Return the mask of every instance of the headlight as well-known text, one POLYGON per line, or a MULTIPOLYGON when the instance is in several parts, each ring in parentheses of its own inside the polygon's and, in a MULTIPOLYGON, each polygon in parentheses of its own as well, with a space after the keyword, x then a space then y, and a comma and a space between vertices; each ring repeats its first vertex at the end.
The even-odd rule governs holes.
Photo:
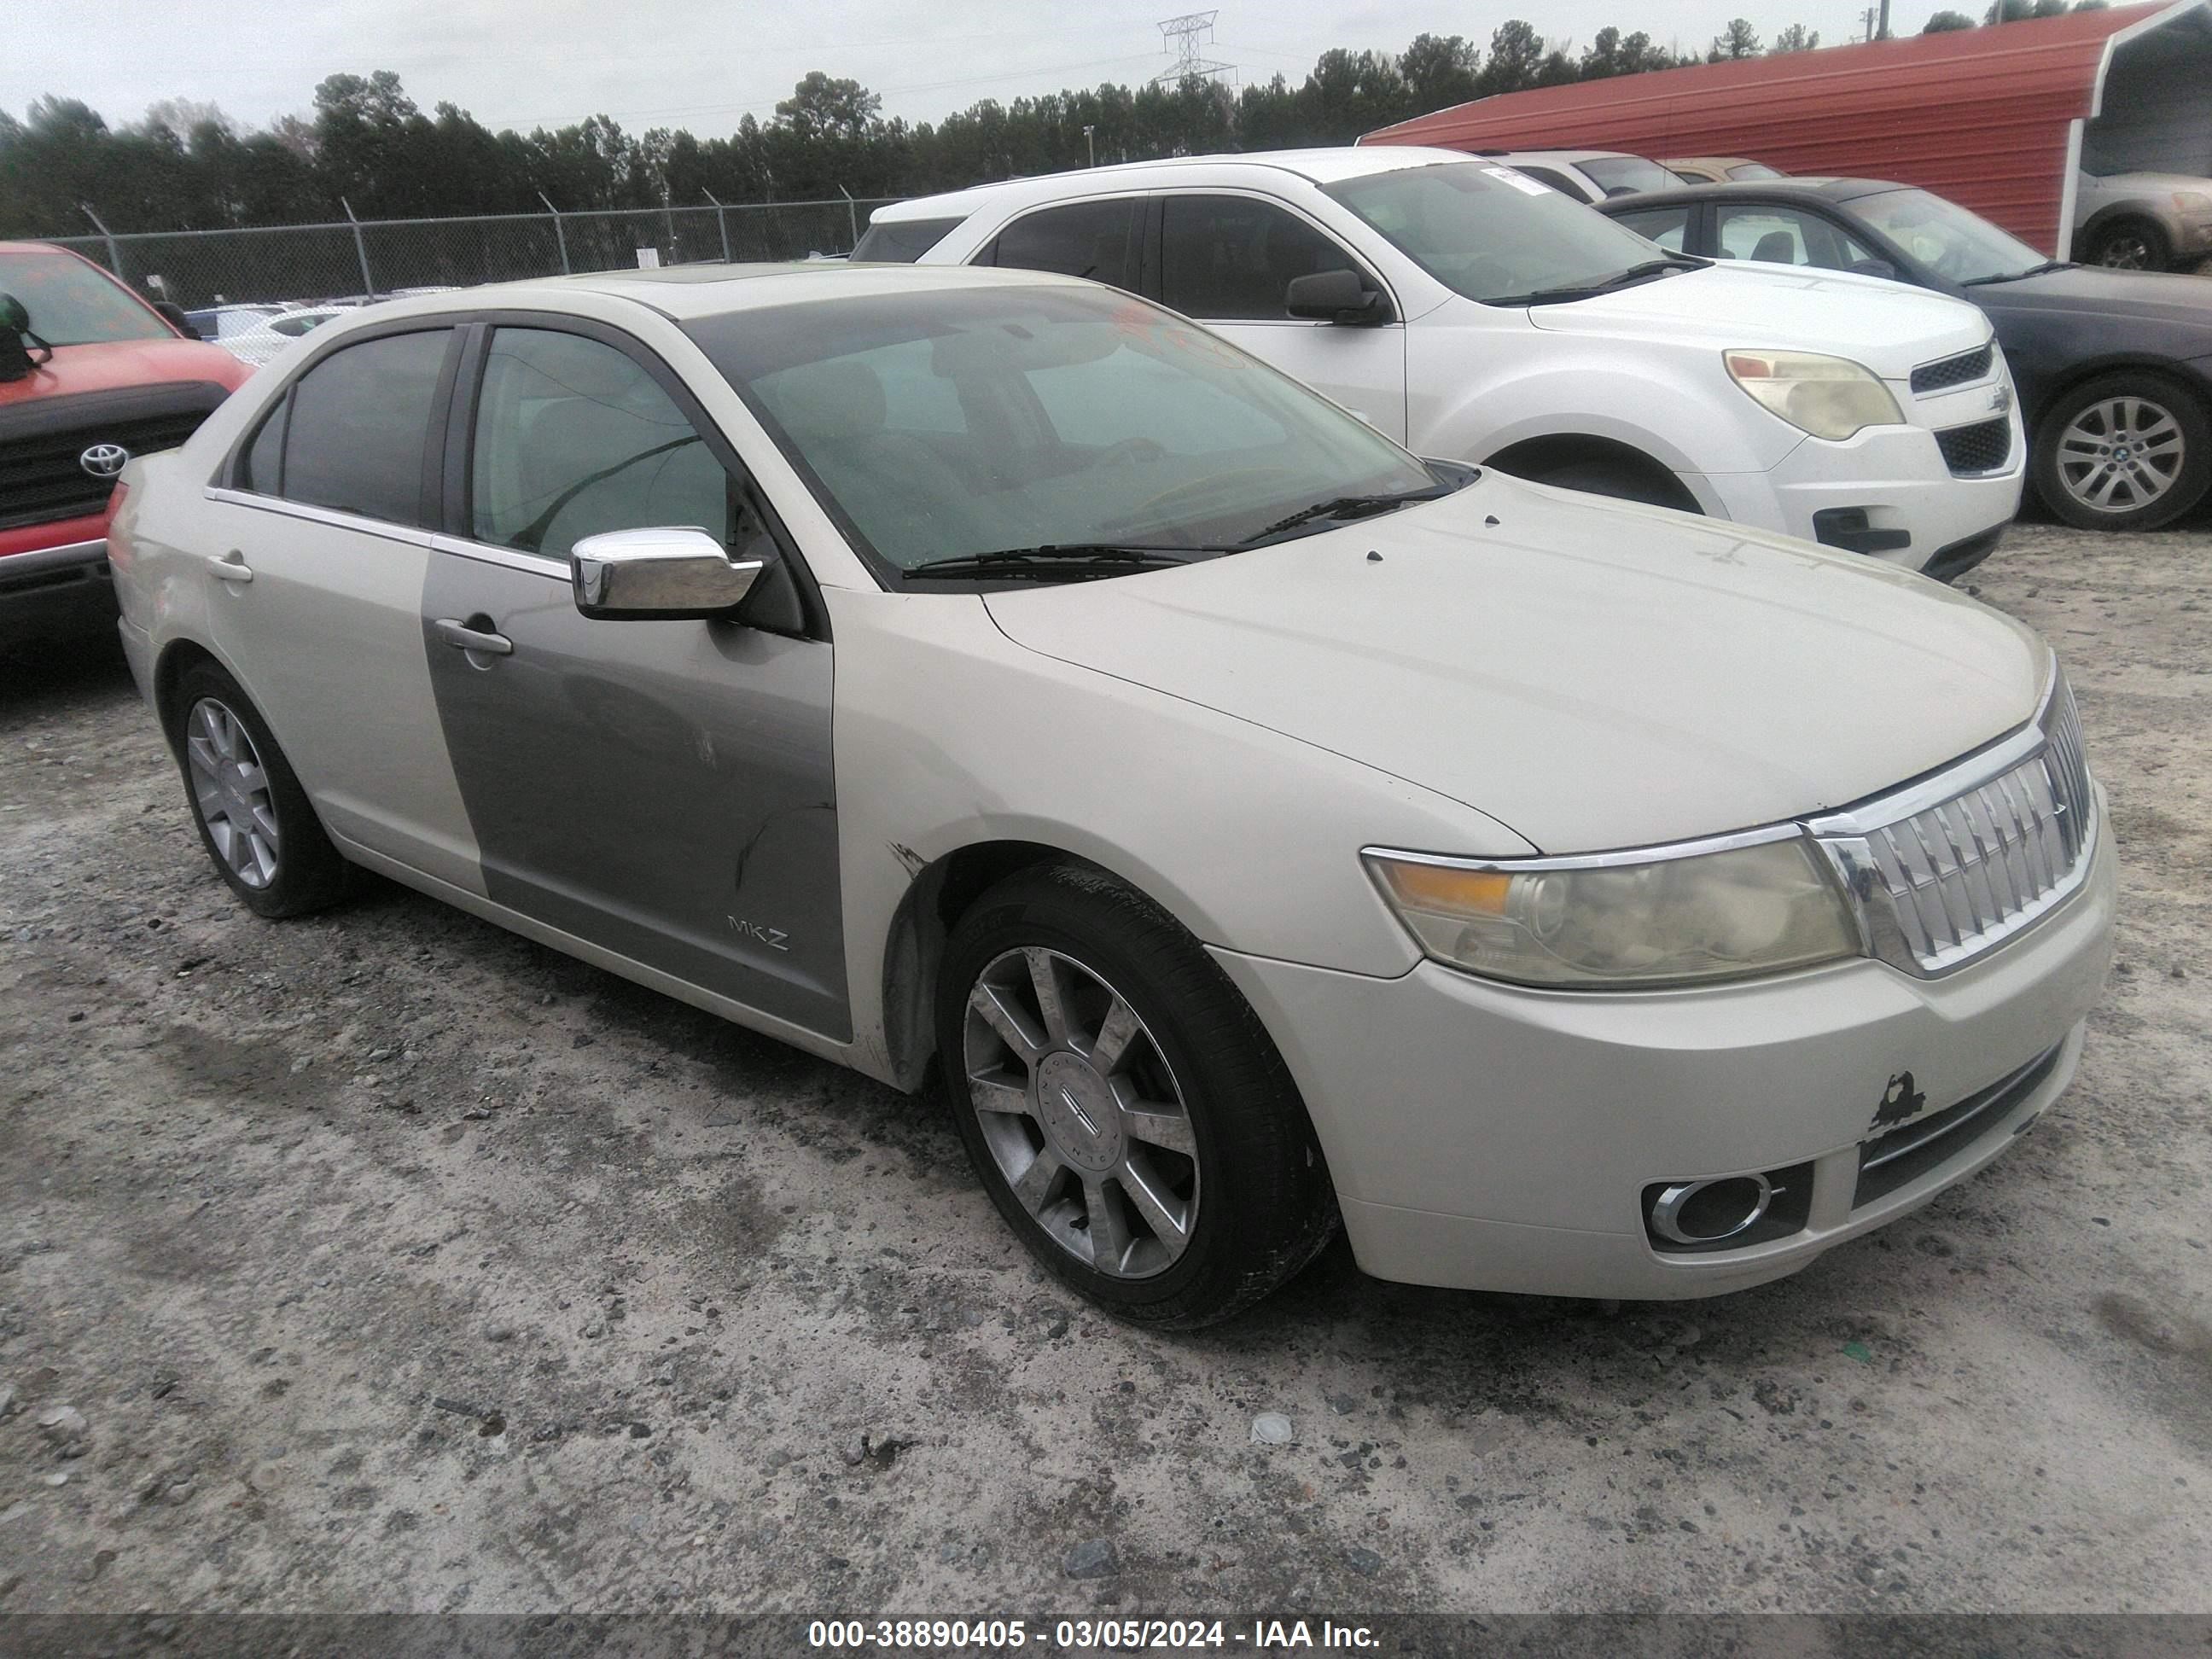
POLYGON ((1818 438, 1840 441, 1867 426, 1902 423, 1903 417, 1890 389, 1872 371, 1850 360, 1806 353, 1733 350, 1724 354, 1729 374, 1744 392, 1783 419, 1818 438))
POLYGON ((1471 863, 1369 849, 1363 855, 1384 897, 1430 957, 1483 976, 1544 987, 1643 988, 1770 974, 1860 953, 1858 931, 1842 894, 1806 836, 1787 832, 1784 838, 1709 851, 1664 848, 1592 858, 1471 863))
POLYGON ((2173 192, 2172 199, 2176 209, 2185 213, 2196 214, 2212 212, 2212 195, 2196 191, 2173 192))

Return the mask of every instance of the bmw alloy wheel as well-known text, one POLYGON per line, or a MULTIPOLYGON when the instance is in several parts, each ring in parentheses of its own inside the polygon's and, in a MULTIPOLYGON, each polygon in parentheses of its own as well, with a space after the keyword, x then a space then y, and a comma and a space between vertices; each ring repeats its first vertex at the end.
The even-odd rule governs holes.
POLYGON ((2144 508, 2167 494, 2175 485, 2187 458, 2185 434, 2172 413, 2157 403, 2133 396, 2116 396, 2093 402, 2080 410, 2059 435, 2056 461, 2059 483, 2071 498, 2092 512, 2117 514, 2144 508))
POLYGON ((210 696, 194 703, 186 721, 186 759, 194 804, 219 856, 244 886, 258 889, 266 888, 277 874, 281 842, 279 824, 268 776, 247 729, 229 708, 210 696))
POLYGON ((972 1105, 990 1155, 1016 1199, 1057 1246, 1097 1273, 1125 1279, 1147 1279, 1173 1267, 1190 1242, 1200 1199, 1195 1138, 1182 1089, 1156 1040, 1127 1000, 1094 970, 1058 951, 1031 946, 1004 951, 987 965, 969 991, 963 1055, 972 1105))

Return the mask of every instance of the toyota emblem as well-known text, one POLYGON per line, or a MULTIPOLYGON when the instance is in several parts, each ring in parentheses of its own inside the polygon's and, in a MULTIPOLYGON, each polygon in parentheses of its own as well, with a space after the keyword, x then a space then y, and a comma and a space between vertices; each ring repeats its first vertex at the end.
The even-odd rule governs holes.
POLYGON ((96 478, 111 479, 118 476, 131 458, 128 450, 115 443, 99 443, 86 448, 78 458, 82 471, 96 478))

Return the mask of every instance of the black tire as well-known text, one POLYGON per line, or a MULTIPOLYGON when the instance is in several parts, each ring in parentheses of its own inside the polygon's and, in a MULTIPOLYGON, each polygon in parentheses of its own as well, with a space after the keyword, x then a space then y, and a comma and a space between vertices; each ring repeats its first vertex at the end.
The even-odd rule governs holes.
POLYGON ((2039 495, 2053 515, 2078 528, 2135 532, 2155 528, 2182 516, 2196 507, 2212 483, 2212 424, 2203 399, 2175 382, 2150 371, 2129 369, 2101 375, 2069 390, 2054 401, 2036 425, 2030 476, 2039 495), (2170 483, 2153 498, 2107 511, 2075 497, 2063 477, 2061 444, 2068 430, 2085 412, 2118 398, 2130 399, 2163 414, 2179 432, 2183 452, 2170 483))
POLYGON ((2165 271, 2172 262, 2172 243, 2164 230, 2152 220, 2124 216, 2099 227, 2093 235, 2086 262, 2111 269, 2165 271))
MULTIPOLYGON (((1225 1319, 1272 1291, 1308 1264, 1332 1237, 1339 1218, 1326 1167, 1299 1096, 1275 1048, 1248 1003, 1189 933, 1154 904, 1088 866, 1038 866, 1012 875, 981 896, 951 929, 940 969, 937 1013, 939 1059, 954 1118, 979 1176, 1002 1216, 1041 1262, 1070 1287, 1115 1316, 1159 1328, 1193 1328, 1225 1319), (1141 1021, 1151 1055, 1167 1068, 1166 1089, 1179 1093, 1194 1146, 1186 1194, 1196 1206, 1178 1256, 1146 1276, 1124 1277, 1102 1271, 1061 1243, 1017 1196, 988 1133, 1048 1146, 1040 1114, 982 1113, 975 1103, 968 1048, 969 997, 985 973, 1025 948, 1049 951, 1097 977, 1091 990, 1117 993, 1141 1021)), ((1078 1171, 1065 1166, 1053 1183, 1072 1212, 1084 1195, 1078 1171)), ((1143 1228, 1142 1213, 1124 1202, 1119 1212, 1143 1228)), ((1150 1166, 1181 1165, 1179 1153, 1150 1166)), ((1031 1070, 1029 1099, 1040 1098, 1031 1070)), ((1131 1152, 1152 1152, 1133 1138, 1131 1152)))
POLYGON ((1697 504, 1677 481, 1627 464, 1600 458, 1566 463, 1529 475, 1531 481, 1597 495, 1697 513, 1697 504))
POLYGON ((264 918, 281 918, 323 908, 345 896, 353 884, 353 870, 331 843, 290 765, 262 717, 230 675, 211 662, 202 661, 182 672, 172 698, 171 744, 177 757, 195 825, 216 872, 248 908, 264 918), (253 866, 258 881, 244 877, 218 847, 217 836, 195 782, 191 754, 196 713, 205 704, 227 714, 243 729, 265 782, 266 799, 277 830, 271 870, 253 866))

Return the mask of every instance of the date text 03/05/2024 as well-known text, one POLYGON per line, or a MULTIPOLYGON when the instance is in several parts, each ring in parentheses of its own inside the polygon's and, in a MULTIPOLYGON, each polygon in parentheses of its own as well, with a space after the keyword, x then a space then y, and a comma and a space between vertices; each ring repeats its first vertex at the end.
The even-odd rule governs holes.
POLYGON ((1063 1619, 1047 1622, 1015 1618, 966 1620, 830 1620, 809 1622, 807 1642, 811 1649, 919 1650, 970 1649, 999 1652, 1036 1644, 1060 1650, 1145 1650, 1155 1648, 1236 1650, 1258 1654, 1311 1649, 1364 1650, 1378 1643, 1369 1627, 1327 1620, 1289 1620, 1063 1619))

